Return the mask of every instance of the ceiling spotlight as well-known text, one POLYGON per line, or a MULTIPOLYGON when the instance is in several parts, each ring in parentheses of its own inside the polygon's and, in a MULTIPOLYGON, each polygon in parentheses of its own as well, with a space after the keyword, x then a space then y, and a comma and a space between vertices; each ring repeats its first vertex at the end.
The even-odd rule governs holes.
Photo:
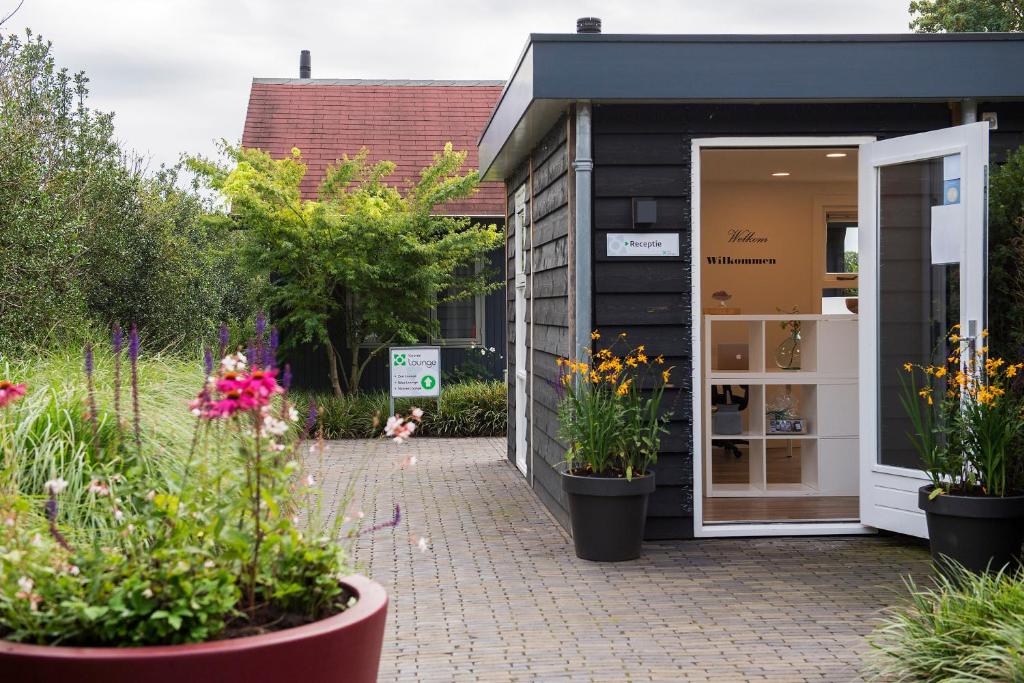
POLYGON ((843 152, 834 152, 830 153, 827 153, 826 156, 828 158, 842 158, 847 156, 847 153, 843 152))
POLYGON ((790 176, 790 172, 775 172, 771 174, 771 175, 775 177, 785 177, 790 176))

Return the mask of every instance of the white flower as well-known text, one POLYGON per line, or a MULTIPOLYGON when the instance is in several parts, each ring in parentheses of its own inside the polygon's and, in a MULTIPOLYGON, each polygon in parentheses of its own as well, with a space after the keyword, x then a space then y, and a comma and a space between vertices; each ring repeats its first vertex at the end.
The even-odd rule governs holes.
POLYGON ((417 462, 417 458, 415 455, 411 455, 413 456, 410 456, 408 461, 410 465, 415 465, 417 462))
POLYGON ((483 348, 480 349, 480 354, 483 356, 485 356, 487 352, 487 349, 483 348))
POLYGON ((149 501, 153 501, 156 495, 156 494, 155 490, 149 490, 145 496, 145 500, 149 501))
POLYGON ((288 423, 269 415, 263 418, 263 428, 266 433, 276 436, 282 436, 288 431, 288 423))
POLYGON ((411 412, 412 416, 417 419, 423 418, 424 411, 420 408, 414 407, 411 412))
POLYGON ((489 350, 491 353, 495 353, 496 352, 496 348, 492 346, 492 347, 489 348, 489 350))
POLYGON ((123 520, 124 516, 124 514, 119 508, 115 508, 114 511, 114 516, 115 520, 119 522, 123 520))
POLYGON ((224 357, 221 362, 222 369, 226 372, 233 372, 244 371, 246 367, 247 359, 243 353, 239 352, 224 357))
POLYGON ((42 538, 39 533, 35 533, 31 540, 31 545, 35 547, 40 547, 42 544, 42 538))
POLYGON ((208 569, 212 569, 215 565, 215 564, 212 560, 208 560, 204 562, 204 568, 208 569))
POLYGON ((384 430, 386 435, 392 436, 396 430, 400 428, 403 422, 402 418, 395 416, 390 416, 386 422, 384 430))
POLYGON ((312 487, 316 485, 316 482, 312 474, 307 474, 303 480, 303 484, 308 487, 312 487))
POLYGON ((153 595, 153 591, 149 588, 147 588, 142 591, 142 595, 146 598, 152 598, 154 594, 153 595))
POLYGON ((68 482, 62 478, 58 477, 47 481, 44 485, 44 487, 49 494, 58 495, 67 487, 68 482))
POLYGON ((418 547, 421 553, 425 553, 429 546, 429 539, 424 537, 420 537, 417 543, 417 547, 418 547))
POLYGON ((296 421, 299 417, 298 411, 294 406, 290 406, 288 412, 288 417, 289 421, 296 421))
POLYGON ((78 576, 80 573, 80 569, 77 565, 69 564, 67 568, 68 573, 74 576, 78 576))
POLYGON ((18 587, 25 593, 31 593, 34 587, 33 579, 23 576, 17 580, 18 587))

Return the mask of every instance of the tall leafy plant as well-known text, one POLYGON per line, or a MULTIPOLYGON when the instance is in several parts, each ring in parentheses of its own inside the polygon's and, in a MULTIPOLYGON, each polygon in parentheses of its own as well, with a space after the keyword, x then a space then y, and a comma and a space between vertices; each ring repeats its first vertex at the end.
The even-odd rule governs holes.
MULTIPOLYGON (((671 412, 661 410, 661 400, 672 369, 658 367, 665 365, 662 357, 649 358, 643 345, 616 354, 617 347, 625 343, 623 333, 608 347, 590 352, 582 360, 560 359, 556 362, 562 371, 560 380, 564 395, 559 405, 560 433, 568 445, 566 457, 569 473, 593 476, 631 478, 636 475, 646 475, 650 465, 656 462, 662 434, 666 432, 671 412)), ((597 330, 591 335, 594 342, 600 341, 601 334, 597 330)))
POLYGON ((439 215, 436 209, 451 201, 467 197, 477 191, 478 171, 462 172, 466 153, 454 151, 450 142, 421 173, 419 181, 404 193, 387 181, 396 168, 391 161, 370 162, 366 148, 351 159, 347 156, 326 171, 315 200, 303 198, 300 186, 307 171, 298 148, 291 155, 277 160, 264 151, 224 145, 228 165, 193 158, 191 165, 231 208, 212 220, 244 229, 248 233, 246 262, 269 282, 269 298, 290 344, 312 340, 326 350, 331 385, 336 395, 358 391, 361 376, 370 361, 393 343, 408 343, 431 337, 437 327, 429 312, 440 301, 466 298, 498 288, 488 273, 458 268, 475 262, 502 241, 496 226, 473 223, 469 218, 439 215))
POLYGON ((910 28, 918 32, 930 33, 951 32, 986 32, 991 31, 1008 32, 1024 30, 1024 6, 1017 0, 913 0, 909 5, 912 16, 910 28))
MULTIPOLYGON (((1024 373, 1024 362, 1008 363, 1002 358, 987 357, 988 347, 963 351, 967 341, 960 337, 957 325, 948 337, 953 350, 943 365, 904 364, 906 376, 901 378, 902 388, 901 401, 914 428, 908 437, 920 456, 933 485, 933 496, 948 492, 969 495, 1003 496, 1015 494, 1023 483, 1015 480, 1021 455, 1012 446, 1024 433, 1024 402, 1009 389, 1012 382, 1024 373)), ((989 335, 984 330, 982 340, 989 335)))

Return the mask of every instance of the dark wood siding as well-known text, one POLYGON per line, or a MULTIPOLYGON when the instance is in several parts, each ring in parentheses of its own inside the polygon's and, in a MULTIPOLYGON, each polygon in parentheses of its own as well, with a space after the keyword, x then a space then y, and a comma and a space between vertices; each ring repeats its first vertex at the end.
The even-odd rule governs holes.
POLYGON ((527 352, 530 379, 527 386, 529 405, 530 432, 527 439, 533 470, 530 474, 536 493, 562 524, 567 524, 566 505, 555 467, 564 458, 565 448, 558 438, 557 408, 559 393, 557 358, 570 355, 568 230, 570 218, 569 156, 566 119, 562 118, 551 129, 532 152, 526 163, 507 183, 510 228, 508 235, 508 294, 510 429, 508 457, 514 461, 514 429, 515 399, 514 364, 515 360, 514 319, 514 250, 513 233, 515 192, 526 182, 527 212, 531 237, 527 254, 527 352))
POLYGON ((723 136, 836 135, 873 135, 883 138, 949 126, 952 114, 946 104, 742 105, 595 105, 593 118, 594 192, 594 324, 608 340, 625 331, 631 344, 646 344, 649 354, 664 354, 668 364, 675 366, 672 388, 665 393, 664 409, 673 411, 669 434, 664 439, 656 467, 658 488, 649 503, 648 538, 683 538, 693 536, 691 337, 690 205, 690 151, 693 138, 723 136), (657 223, 640 227, 643 232, 678 232, 681 250, 679 258, 608 258, 605 253, 607 233, 633 230, 631 200, 637 196, 657 199, 657 223))

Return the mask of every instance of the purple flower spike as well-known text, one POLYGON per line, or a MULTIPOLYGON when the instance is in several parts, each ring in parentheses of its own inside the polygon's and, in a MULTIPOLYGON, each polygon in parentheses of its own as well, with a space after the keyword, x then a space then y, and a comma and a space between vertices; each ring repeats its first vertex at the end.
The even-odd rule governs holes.
POLYGON ((129 358, 133 363, 137 361, 139 356, 140 344, 139 336, 137 326, 133 323, 129 335, 129 349, 128 347, 129 358))
POLYGON ((56 495, 51 491, 44 505, 44 511, 46 518, 49 522, 55 522, 57 518, 58 510, 56 495))
POLYGON ((212 374, 214 361, 212 351, 208 345, 204 349, 204 374, 207 378, 212 374))
POLYGON ((312 433, 317 420, 318 414, 317 404, 315 402, 310 404, 309 411, 306 422, 306 434, 312 433))
POLYGON ((290 389, 293 377, 291 369, 290 364, 286 364, 284 368, 282 379, 282 386, 285 390, 290 389))
POLYGON ((400 508, 398 504, 395 504, 394 511, 392 519, 373 526, 365 530, 358 531, 355 535, 357 537, 365 533, 367 534, 376 532, 384 529, 398 526, 401 520, 400 508))
POLYGON ((219 355, 222 359, 226 355, 230 338, 230 331, 226 324, 222 324, 219 331, 219 338, 220 348, 219 355))
POLYGON ((123 348, 124 335, 123 330, 118 323, 114 323, 112 330, 112 345, 113 353, 116 355, 120 354, 123 348))
POLYGON ((259 312, 256 317, 255 322, 255 332, 257 340, 262 340, 266 329, 266 318, 263 312, 259 312))
POLYGON ((250 340, 245 351, 246 360, 250 366, 250 367, 255 368, 260 365, 260 360, 257 356, 256 349, 252 339, 250 340))
POLYGON ((272 326, 270 330, 269 343, 267 351, 267 356, 269 360, 267 364, 268 367, 276 367, 277 363, 277 352, 280 345, 280 334, 276 326, 272 326))
POLYGON ((91 343, 85 345, 84 358, 85 374, 86 372, 87 377, 91 378, 94 370, 94 357, 91 343))

